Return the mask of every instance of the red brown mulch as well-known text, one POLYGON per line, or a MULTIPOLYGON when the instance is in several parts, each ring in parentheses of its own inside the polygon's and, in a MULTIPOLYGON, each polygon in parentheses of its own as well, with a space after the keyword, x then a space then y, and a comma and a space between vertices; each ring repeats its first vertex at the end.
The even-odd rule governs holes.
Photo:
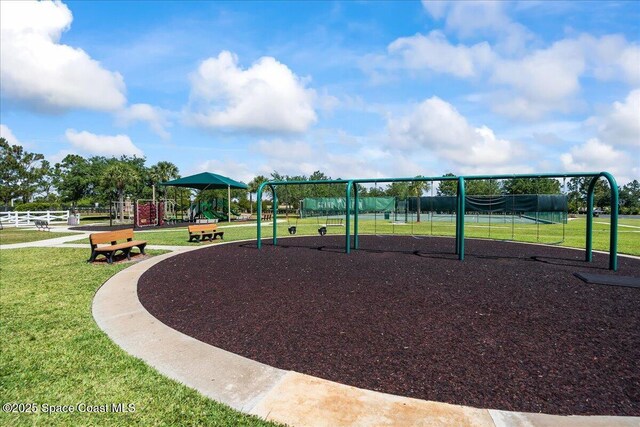
POLYGON ((455 258, 453 239, 361 236, 361 250, 343 254, 344 237, 327 236, 281 239, 275 248, 267 240, 259 252, 254 243, 234 243, 175 256, 149 269, 140 280, 137 291, 142 304, 162 322, 197 339, 266 364, 364 388, 423 399, 495 409, 562 414, 640 416, 640 289, 586 284, 572 274, 579 271, 640 277, 640 260, 619 257, 619 273, 608 272, 608 255, 594 254, 594 263, 584 263, 584 252, 561 248, 466 239, 466 258, 462 263, 455 258))

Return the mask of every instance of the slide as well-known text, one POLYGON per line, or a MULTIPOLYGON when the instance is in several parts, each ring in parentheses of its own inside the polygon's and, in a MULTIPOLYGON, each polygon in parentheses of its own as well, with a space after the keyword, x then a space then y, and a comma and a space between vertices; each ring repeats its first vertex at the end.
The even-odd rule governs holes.
POLYGON ((210 220, 215 219, 217 219, 213 212, 209 211, 203 211, 202 213, 204 217, 210 220))

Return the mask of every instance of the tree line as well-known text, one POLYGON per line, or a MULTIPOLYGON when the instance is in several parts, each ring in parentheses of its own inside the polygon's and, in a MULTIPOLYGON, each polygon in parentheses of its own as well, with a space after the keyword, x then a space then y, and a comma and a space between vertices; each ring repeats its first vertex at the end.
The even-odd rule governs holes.
MULTIPOLYGON (((147 167, 145 158, 123 156, 118 158, 99 156, 85 157, 69 153, 63 160, 52 165, 41 154, 28 152, 21 146, 9 144, 4 138, 0 138, 0 201, 6 206, 16 203, 16 208, 35 210, 85 206, 108 206, 111 201, 123 202, 126 197, 133 199, 151 199, 154 185, 157 190, 156 196, 176 200, 179 209, 187 208, 192 194, 190 189, 159 187, 159 183, 180 177, 179 168, 174 164, 165 160, 147 167)), ((530 179, 515 178, 502 180, 475 180, 466 182, 465 189, 467 195, 554 194, 567 194, 570 212, 577 212, 586 206, 586 195, 590 178, 575 178, 567 180, 565 185, 556 179, 546 178, 530 179)), ((417 181, 358 185, 359 195, 363 197, 391 196, 403 199, 428 195, 451 196, 457 193, 457 181, 417 181)), ((244 211, 254 211, 258 187, 265 181, 322 181, 333 179, 320 170, 308 175, 285 175, 275 171, 268 176, 258 175, 248 183, 248 190, 232 190, 232 196, 236 201, 234 206, 244 211)), ((344 197, 344 184, 311 184, 278 187, 278 205, 285 205, 298 210, 299 201, 308 197, 344 197)), ((635 180, 620 188, 620 212, 624 214, 640 214, 640 183, 635 180)), ((597 181, 594 198, 595 206, 606 210, 610 204, 610 190, 604 179, 597 181)), ((194 193, 196 200, 206 200, 216 197, 226 198, 226 190, 207 190, 194 193)), ((270 188, 266 187, 265 196, 271 199, 270 188)), ((456 176, 450 172, 443 176, 456 176)))

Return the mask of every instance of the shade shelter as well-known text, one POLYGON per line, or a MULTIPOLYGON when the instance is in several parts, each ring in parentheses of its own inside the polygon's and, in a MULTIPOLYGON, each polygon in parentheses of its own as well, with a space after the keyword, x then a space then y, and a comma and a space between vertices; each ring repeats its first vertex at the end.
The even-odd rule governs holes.
POLYGON ((230 209, 231 195, 231 189, 248 189, 247 185, 224 176, 208 172, 201 173, 161 183, 159 185, 191 188, 200 190, 217 189, 228 189, 228 202, 227 209, 228 221, 231 222, 231 213, 230 209))

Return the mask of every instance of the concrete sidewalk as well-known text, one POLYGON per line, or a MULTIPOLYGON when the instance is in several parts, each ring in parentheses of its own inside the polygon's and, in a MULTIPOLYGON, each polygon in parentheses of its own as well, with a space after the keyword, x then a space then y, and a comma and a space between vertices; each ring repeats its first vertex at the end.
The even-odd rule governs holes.
MULTIPOLYGON (((0 250, 11 249, 23 248, 32 247, 50 247, 63 244, 67 242, 78 240, 84 238, 86 238, 88 242, 88 237, 90 233, 86 232, 76 232, 77 234, 66 236, 36 241, 20 243, 8 244, 0 244, 0 250)), ((88 247, 88 243, 83 246, 88 247)), ((55 233, 55 231, 51 231, 51 233, 55 233)))

